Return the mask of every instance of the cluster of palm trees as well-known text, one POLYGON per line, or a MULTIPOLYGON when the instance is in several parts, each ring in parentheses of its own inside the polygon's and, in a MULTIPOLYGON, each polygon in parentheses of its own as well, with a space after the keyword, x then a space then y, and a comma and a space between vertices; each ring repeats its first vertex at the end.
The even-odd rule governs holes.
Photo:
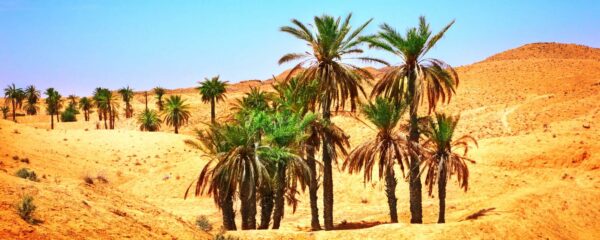
MULTIPOLYGON (((16 110, 18 109, 25 110, 27 115, 36 115, 38 111, 37 103, 38 103, 40 96, 40 91, 36 89, 34 85, 27 86, 24 91, 22 88, 18 88, 15 84, 12 84, 7 86, 4 91, 6 102, 4 103, 8 105, 9 101, 12 108, 12 118, 16 123, 16 110)), ((3 117, 6 119, 8 116, 9 106, 4 106, 0 108, 3 112, 3 117)))
MULTIPOLYGON (((351 14, 344 19, 323 15, 314 18, 314 24, 308 26, 294 18, 291 26, 285 26, 280 29, 305 42, 310 47, 307 52, 286 54, 279 60, 280 64, 293 61, 297 62, 286 78, 275 86, 278 94, 271 94, 254 87, 231 108, 235 112, 228 121, 221 123, 214 122, 214 106, 211 111, 212 121, 207 129, 197 131, 200 144, 194 144, 211 155, 211 160, 201 171, 195 185, 195 195, 209 194, 222 211, 224 227, 229 230, 237 229, 235 222, 234 199, 239 197, 242 229, 254 229, 279 228, 286 200, 295 208, 297 202, 296 193, 308 187, 311 209, 311 229, 321 230, 317 201, 318 177, 317 165, 321 166, 322 173, 324 226, 327 231, 333 229, 333 188, 332 165, 339 158, 346 158, 341 168, 351 173, 364 173, 364 181, 371 181, 375 167, 378 171, 378 178, 385 181, 391 222, 398 222, 396 203, 397 168, 409 184, 411 223, 422 223, 421 174, 425 173, 425 182, 432 196, 433 185, 437 184, 440 207, 438 223, 445 222, 445 187, 450 176, 457 175, 459 185, 466 191, 468 187, 468 168, 466 162, 475 162, 465 156, 476 140, 467 135, 454 140, 453 136, 459 117, 435 112, 437 104, 449 102, 459 83, 458 75, 452 67, 441 60, 425 57, 452 25, 453 21, 434 35, 424 17, 419 18, 419 25, 402 34, 389 25, 383 23, 379 32, 373 35, 361 35, 371 19, 354 30, 350 25, 351 14), (347 109, 354 112, 360 104, 362 114, 377 130, 376 136, 363 142, 349 153, 348 136, 331 121, 332 113, 347 109), (387 68, 368 96, 372 101, 361 104, 360 99, 367 96, 363 88, 363 81, 375 79, 368 71, 352 64, 354 60, 385 64, 387 68), (363 56, 362 44, 393 54, 399 65, 391 65, 380 59, 363 56), (260 224, 256 223, 257 201, 261 208, 260 224), (419 111, 419 106, 426 103, 427 111, 419 111), (319 150, 322 155, 319 163, 315 156, 319 150)), ((210 91, 211 80, 207 79, 200 90, 203 95, 213 96, 202 99, 213 103, 223 97, 216 97, 210 91)), ((184 194, 188 196, 192 184, 184 194)))

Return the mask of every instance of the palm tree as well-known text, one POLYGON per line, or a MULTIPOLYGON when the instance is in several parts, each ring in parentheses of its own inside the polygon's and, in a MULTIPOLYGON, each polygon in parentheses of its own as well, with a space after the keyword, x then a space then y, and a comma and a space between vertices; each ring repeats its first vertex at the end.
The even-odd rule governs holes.
MULTIPOLYGON (((198 132, 198 139, 203 143, 199 146, 213 157, 201 171, 197 181, 195 191, 195 195, 207 194, 213 196, 215 202, 223 212, 223 219, 224 227, 228 230, 236 230, 234 218, 235 214, 233 208, 233 197, 237 191, 241 201, 242 229, 256 229, 256 189, 264 187, 268 182, 270 178, 265 162, 256 155, 256 146, 258 142, 259 128, 256 119, 256 115, 261 113, 256 113, 246 116, 233 122, 222 125, 211 125, 208 130, 198 132)), ((185 195, 189 193, 189 187, 185 195)))
POLYGON ((45 100, 48 114, 51 116, 51 129, 54 129, 54 116, 55 114, 58 122, 58 112, 61 106, 61 95, 53 88, 49 88, 45 91, 45 95, 47 95, 47 96, 45 100))
POLYGON ((114 129, 115 119, 117 116, 116 112, 119 106, 117 102, 117 98, 109 89, 103 88, 97 88, 94 96, 94 100, 96 103, 98 110, 98 114, 102 114, 102 118, 104 121, 105 129, 114 129), (109 123, 107 126, 107 119, 109 123))
POLYGON ((19 93, 21 89, 16 87, 14 83, 10 85, 8 85, 4 90, 4 94, 7 102, 9 99, 12 105, 12 117, 14 122, 16 122, 16 116, 17 100, 19 97, 19 93))
POLYGON ((99 121, 102 121, 103 119, 102 117, 104 113, 101 108, 101 96, 104 88, 98 87, 94 90, 92 99, 97 109, 98 117, 99 121))
POLYGON ((82 97, 79 101, 79 107, 84 113, 84 117, 85 121, 89 121, 89 114, 90 110, 92 107, 92 102, 89 98, 85 97, 82 97))
POLYGON ((422 133, 428 138, 423 145, 426 148, 433 152, 425 158, 422 164, 427 170, 425 179, 425 183, 429 188, 429 195, 432 195, 433 186, 437 180, 439 203, 439 212, 438 223, 445 223, 445 209, 446 187, 447 180, 456 173, 458 183, 460 187, 467 191, 468 185, 469 172, 467 162, 474 163, 476 162, 466 157, 471 144, 477 146, 477 142, 471 135, 465 135, 453 141, 453 135, 459 120, 459 116, 449 116, 445 114, 435 113, 435 120, 429 116, 426 126, 422 128, 422 133))
POLYGON ((259 87, 250 87, 250 91, 246 92, 245 96, 240 99, 236 99, 236 100, 232 105, 231 110, 235 112, 238 115, 247 115, 254 111, 272 111, 270 104, 276 97, 274 93, 261 90, 259 87))
POLYGON ((164 117, 164 122, 170 126, 174 126, 176 135, 178 134, 178 130, 180 126, 187 123, 190 116, 189 105, 184 102, 186 101, 181 99, 181 96, 177 95, 174 95, 169 97, 166 101, 165 107, 163 111, 164 117))
POLYGON ((166 91, 164 88, 160 87, 156 87, 153 89, 157 99, 157 101, 156 103, 159 109, 159 111, 163 111, 163 102, 162 98, 166 91))
POLYGON ((34 85, 29 85, 31 86, 26 87, 25 92, 27 103, 25 106, 26 111, 28 115, 36 115, 38 110, 37 104, 40 97, 40 91, 36 89, 34 85))
MULTIPOLYGON (((286 192, 291 204, 295 207, 298 201, 293 197, 297 191, 298 183, 303 191, 308 186, 312 177, 310 168, 301 156, 301 144, 307 138, 306 130, 317 117, 313 113, 304 115, 294 112, 290 109, 285 109, 274 113, 263 127, 264 135, 264 143, 259 149, 260 157, 266 160, 274 168, 272 179, 273 179, 272 190, 274 194, 273 224, 271 229, 279 229, 281 221, 284 215, 285 200, 286 192)), ((268 221, 265 221, 268 227, 268 221)), ((261 221, 261 225, 265 224, 261 221)))
POLYGON ((202 96, 202 102, 206 103, 210 102, 211 106, 211 123, 215 123, 216 114, 215 113, 215 106, 216 102, 223 101, 225 97, 226 89, 228 82, 226 81, 221 81, 218 76, 217 76, 210 79, 206 78, 204 82, 199 82, 200 86, 197 88, 202 96))
POLYGON ((77 96, 76 96, 72 94, 67 97, 67 98, 69 101, 69 105, 71 105, 75 106, 77 103, 77 96))
POLYGON ((138 124, 140 124, 140 130, 143 131, 151 131, 151 132, 159 130, 162 123, 162 121, 159 117, 158 113, 154 110, 145 109, 138 117, 138 124))
MULTIPOLYGON (((359 39, 361 33, 371 20, 361 25, 356 30, 351 31, 350 21, 351 15, 347 16, 343 21, 339 18, 324 15, 314 18, 314 26, 317 32, 313 33, 307 26, 295 19, 291 20, 294 26, 283 26, 280 31, 286 32, 301 40, 307 42, 313 52, 301 53, 292 53, 284 55, 279 61, 280 64, 296 60, 301 61, 288 73, 287 80, 298 71, 302 72, 299 79, 301 84, 307 84, 313 80, 317 80, 317 87, 318 101, 322 110, 323 120, 326 122, 330 121, 332 107, 336 110, 343 109, 346 103, 350 103, 351 111, 354 111, 360 94, 365 95, 361 83, 364 78, 373 79, 369 72, 361 68, 346 62, 347 58, 371 62, 384 62, 380 60, 367 57, 348 57, 349 55, 363 53, 358 46, 363 42, 359 39)), ((333 187, 331 155, 332 145, 330 140, 326 138, 322 140, 323 154, 322 160, 324 164, 324 211, 325 229, 329 230, 333 229, 333 187)))
POLYGON ((8 114, 10 110, 8 106, 4 106, 0 107, 0 109, 1 113, 2 111, 3 119, 7 119, 8 115, 8 114))
POLYGON ((20 88, 18 88, 15 97, 16 106, 18 109, 22 109, 24 100, 26 99, 26 94, 24 90, 20 88))
MULTIPOLYGON (((441 60, 432 58, 426 58, 427 54, 444 35, 447 30, 454 24, 453 20, 438 33, 433 35, 424 17, 420 17, 420 23, 418 27, 408 29, 404 36, 387 24, 383 24, 380 31, 377 35, 363 38, 371 47, 383 50, 398 56, 401 63, 388 69, 383 76, 374 86, 372 95, 382 95, 393 100, 398 103, 404 100, 410 104, 410 121, 409 140, 413 142, 412 146, 416 146, 419 140, 418 117, 418 108, 420 103, 426 100, 428 104, 429 112, 433 111, 439 102, 448 102, 454 93, 459 81, 458 75, 452 67, 441 60)), ((415 151, 411 151, 409 180, 410 198, 411 223, 422 223, 421 181, 419 177, 419 157, 415 151)))
POLYGON ((390 219, 393 224, 398 222, 396 203, 397 201, 395 194, 397 181, 395 177, 394 166, 397 162, 404 176, 404 166, 409 164, 407 163, 408 153, 408 148, 406 139, 402 138, 397 126, 406 110, 407 105, 403 103, 398 107, 391 101, 378 97, 374 103, 369 103, 364 106, 362 110, 365 116, 378 130, 376 137, 368 139, 352 151, 344 163, 342 169, 348 169, 349 173, 355 173, 364 172, 364 182, 372 181, 373 167, 377 165, 380 180, 385 178, 386 194, 390 212, 390 219))
POLYGON ((134 94, 132 89, 128 86, 127 87, 119 89, 119 93, 122 97, 122 98, 125 103, 125 117, 128 118, 132 117, 133 115, 133 111, 132 107, 130 103, 133 98, 134 94))

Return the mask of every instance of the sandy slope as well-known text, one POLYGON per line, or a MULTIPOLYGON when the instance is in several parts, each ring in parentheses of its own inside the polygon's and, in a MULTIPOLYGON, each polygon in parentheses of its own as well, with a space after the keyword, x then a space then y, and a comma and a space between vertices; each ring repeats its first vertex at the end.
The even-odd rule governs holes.
MULTIPOLYGON (((574 45, 554 44, 531 44, 493 56, 485 61, 459 68, 461 81, 457 95, 450 105, 441 107, 445 111, 463 113, 459 133, 469 133, 480 139, 480 147, 469 154, 478 163, 471 166, 470 190, 464 193, 452 181, 449 185, 447 203, 447 224, 437 225, 437 198, 424 197, 424 225, 408 225, 408 185, 401 180, 397 190, 400 224, 387 224, 387 206, 382 182, 363 184, 362 177, 335 172, 335 218, 339 231, 306 232, 311 223, 307 196, 301 196, 302 203, 294 214, 288 208, 280 231, 237 231, 228 234, 251 239, 405 239, 473 238, 478 239, 509 238, 594 239, 600 232, 600 170, 600 127, 600 54, 597 49, 574 45)), ((171 134, 172 129, 164 128, 158 133, 138 132, 134 119, 122 119, 117 122, 118 131, 95 130, 96 122, 59 123, 54 131, 48 131, 48 116, 18 117, 19 125, 0 119, 0 238, 46 239, 121 238, 195 239, 210 238, 209 234, 197 229, 193 220, 199 215, 207 215, 215 225, 214 235, 220 223, 220 216, 211 199, 204 197, 184 200, 182 196, 187 186, 196 176, 207 158, 182 142, 194 136, 171 134), (33 195, 39 208, 35 216, 44 222, 36 226, 29 226, 16 215, 14 205, 23 194, 33 195), (38 184, 14 177, 14 172, 22 167, 34 169, 42 179, 38 184), (83 176, 106 176, 108 183, 84 184, 83 176), (12 158, 29 158, 29 164, 12 158)), ((189 134, 209 118, 208 105, 201 102, 198 93, 191 88, 172 91, 185 97, 195 110, 191 122, 182 132, 189 134)), ((362 138, 373 135, 374 131, 350 116, 338 115, 333 119, 350 134, 352 145, 359 144, 362 138)), ((228 105, 252 85, 270 89, 269 84, 250 81, 231 86, 227 102, 218 107, 220 118, 229 114, 228 105)), ((143 95, 137 94, 134 105, 136 111, 143 109, 143 95)))

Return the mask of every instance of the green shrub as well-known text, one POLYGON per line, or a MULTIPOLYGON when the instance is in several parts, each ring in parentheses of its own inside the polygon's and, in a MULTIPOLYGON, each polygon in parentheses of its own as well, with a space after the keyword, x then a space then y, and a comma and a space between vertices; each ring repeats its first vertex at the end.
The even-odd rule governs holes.
POLYGON ((211 231, 212 229, 212 225, 208 220, 206 216, 202 215, 201 215, 196 218, 196 225, 201 229, 205 231, 211 231))
POLYGON ((15 175, 18 177, 25 179, 26 179, 37 182, 38 180, 37 176, 35 172, 35 171, 27 169, 28 168, 22 168, 18 170, 15 175))
POLYGON ((77 121, 76 116, 77 112, 76 110, 71 108, 67 108, 64 112, 61 113, 61 121, 64 122, 73 122, 77 121))
POLYGON ((33 197, 29 196, 24 196, 19 204, 18 203, 17 210, 19 215, 22 219, 31 224, 35 223, 33 216, 34 210, 35 212, 36 207, 33 202, 33 197))

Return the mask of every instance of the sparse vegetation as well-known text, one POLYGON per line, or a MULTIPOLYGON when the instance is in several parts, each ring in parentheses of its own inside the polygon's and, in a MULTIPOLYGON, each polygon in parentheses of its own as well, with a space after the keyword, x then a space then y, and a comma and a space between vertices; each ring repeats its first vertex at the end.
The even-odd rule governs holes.
POLYGON ((18 177, 32 181, 36 182, 39 181, 35 172, 35 171, 25 168, 21 168, 14 174, 18 177))
POLYGON ((212 224, 211 224, 208 219, 205 215, 201 215, 197 217, 195 222, 197 227, 204 231, 211 231, 213 228, 212 224))
POLYGON ((36 209, 37 208, 33 202, 33 197, 28 195, 25 195, 21 200, 17 206, 17 211, 20 217, 27 222, 34 225, 35 221, 33 215, 36 209))

